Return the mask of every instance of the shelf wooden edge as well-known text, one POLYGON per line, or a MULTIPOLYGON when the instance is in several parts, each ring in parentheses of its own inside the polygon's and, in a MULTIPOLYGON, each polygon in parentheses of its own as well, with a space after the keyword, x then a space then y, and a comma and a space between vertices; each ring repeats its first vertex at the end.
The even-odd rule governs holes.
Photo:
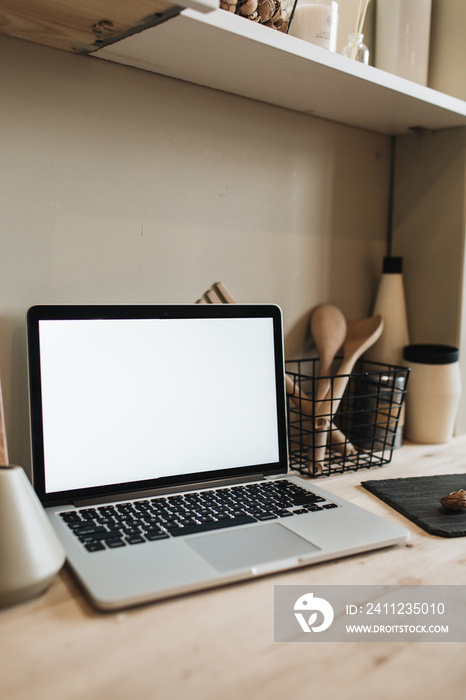
POLYGON ((0 33, 12 37, 75 53, 89 53, 137 32, 154 26, 178 14, 185 8, 193 8, 201 13, 217 8, 216 0, 183 0, 172 2, 168 0, 133 0, 129 3, 125 0, 83 0, 79 3, 68 0, 62 0, 58 3, 54 0, 0 0, 0 33))

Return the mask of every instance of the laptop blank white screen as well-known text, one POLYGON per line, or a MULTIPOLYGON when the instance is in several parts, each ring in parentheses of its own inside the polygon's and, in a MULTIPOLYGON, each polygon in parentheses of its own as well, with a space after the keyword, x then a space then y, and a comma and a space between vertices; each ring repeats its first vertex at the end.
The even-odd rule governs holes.
POLYGON ((194 319, 135 319, 39 320, 42 409, 46 492, 50 493, 150 479, 277 462, 279 455, 274 356, 273 323, 271 318, 200 318, 194 319))

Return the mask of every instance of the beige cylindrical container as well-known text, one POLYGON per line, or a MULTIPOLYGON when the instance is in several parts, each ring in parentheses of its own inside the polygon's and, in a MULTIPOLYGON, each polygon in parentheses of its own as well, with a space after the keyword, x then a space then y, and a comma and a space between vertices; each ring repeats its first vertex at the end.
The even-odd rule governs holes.
POLYGON ((40 594, 47 588, 64 563, 65 555, 63 548, 49 521, 41 504, 22 468, 17 466, 0 466, 0 607, 20 602, 40 594))
POLYGON ((411 368, 407 391, 406 404, 405 437, 409 440, 420 443, 445 443, 452 438, 455 426, 462 386, 458 358, 459 354, 458 349, 450 346, 432 344, 408 345, 404 350, 404 359, 411 368))
POLYGON ((375 67, 423 85, 427 85, 429 57, 431 10, 431 0, 377 0, 376 11, 376 34, 375 67))

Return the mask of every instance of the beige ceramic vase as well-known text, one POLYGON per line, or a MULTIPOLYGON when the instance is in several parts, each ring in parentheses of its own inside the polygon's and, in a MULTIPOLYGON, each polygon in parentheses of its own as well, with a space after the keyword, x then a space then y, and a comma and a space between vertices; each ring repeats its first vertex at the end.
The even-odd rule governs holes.
POLYGON ((46 515, 44 510, 23 469, 17 466, 0 466, 0 607, 17 603, 40 594, 48 587, 64 563, 65 557, 64 551, 46 515))

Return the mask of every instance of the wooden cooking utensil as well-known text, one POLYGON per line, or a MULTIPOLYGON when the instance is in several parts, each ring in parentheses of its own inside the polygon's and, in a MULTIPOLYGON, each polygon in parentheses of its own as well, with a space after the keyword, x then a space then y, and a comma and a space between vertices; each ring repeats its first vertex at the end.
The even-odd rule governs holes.
POLYGON ((0 465, 8 465, 9 463, 8 451, 6 430, 5 426, 4 413, 3 401, 1 385, 0 383, 0 465))
POLYGON ((289 374, 285 374, 285 385, 286 393, 299 405, 301 412, 310 417, 310 418, 314 417, 313 403, 311 399, 294 381, 289 374))
POLYGON ((196 301, 197 304, 210 303, 236 303, 235 300, 226 287, 220 282, 215 282, 209 290, 206 291, 200 299, 196 301))
POLYGON ((336 412, 347 385, 351 373, 355 364, 362 354, 377 341, 383 331, 383 320, 381 316, 377 315, 364 319, 348 322, 346 338, 343 345, 343 359, 333 383, 328 391, 325 399, 317 408, 316 413, 319 417, 316 421, 316 430, 326 430, 330 424, 332 417, 336 412))
POLYGON ((346 320, 343 313, 336 306, 329 304, 323 304, 315 308, 311 316, 310 325, 312 335, 314 343, 318 352, 319 360, 319 377, 326 377, 326 379, 319 379, 316 385, 316 392, 315 401, 320 401, 324 399, 330 386, 330 381, 329 377, 333 361, 338 351, 342 346, 346 337, 347 327, 346 320))
MULTIPOLYGON (((319 379, 316 383, 315 405, 317 410, 320 404, 324 400, 330 386, 331 381, 330 377, 332 364, 337 353, 345 341, 347 330, 347 323, 344 315, 339 308, 331 304, 322 304, 315 308, 311 316, 310 325, 311 332, 319 357, 319 379)), ((328 433, 323 431, 316 431, 314 434, 313 447, 310 452, 311 471, 315 473, 323 471, 320 463, 324 459, 328 433)), ((330 437, 337 449, 345 454, 354 454, 356 450, 345 438, 344 434, 332 424, 330 437)))

